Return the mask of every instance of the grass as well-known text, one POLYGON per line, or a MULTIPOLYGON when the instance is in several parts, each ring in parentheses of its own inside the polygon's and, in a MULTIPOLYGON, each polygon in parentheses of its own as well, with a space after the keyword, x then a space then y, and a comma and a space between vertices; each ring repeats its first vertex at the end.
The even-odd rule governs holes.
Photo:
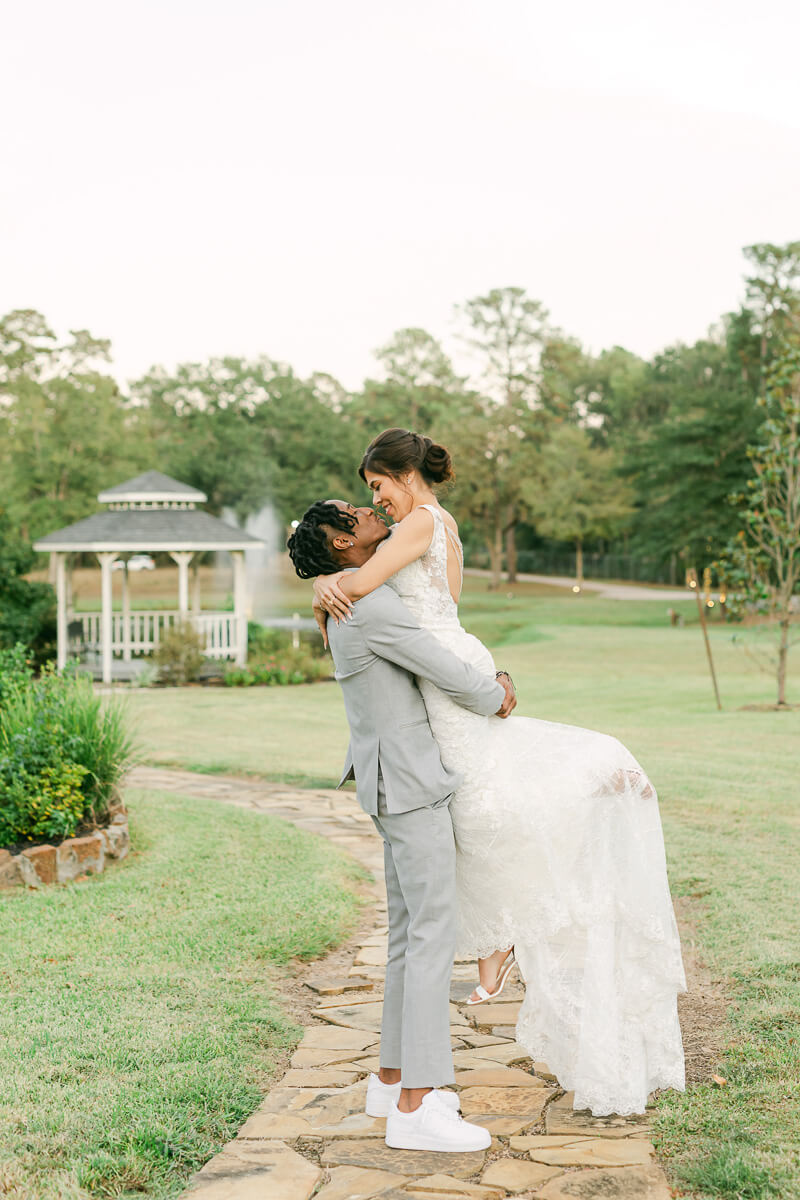
MULTIPOLYGON (((665 604, 555 595, 521 584, 512 593, 487 593, 479 581, 469 580, 463 603, 464 623, 493 646, 497 664, 513 672, 520 698, 519 714, 603 729, 620 737, 643 763, 659 789, 673 894, 693 897, 700 953, 731 998, 720 1054, 712 1070, 728 1081, 719 1087, 708 1077, 682 1096, 667 1094, 659 1100, 655 1139, 678 1194, 739 1200, 800 1196, 800 975, 796 907, 800 878, 800 853, 797 762, 800 745, 800 712, 740 712, 741 705, 770 702, 774 685, 733 645, 729 628, 714 626, 711 637, 725 712, 717 713, 698 627, 669 628, 665 604)), ((347 743, 347 728, 338 687, 329 684, 235 694, 206 691, 135 693, 130 701, 153 760, 204 769, 233 769, 272 777, 335 782, 347 743)), ((693 600, 676 606, 691 623, 693 600)))
POLYGON ((134 852, 101 876, 64 887, 0 895, 0 977, 3 995, 0 1018, 0 1194, 14 1200, 77 1200, 84 1197, 176 1197, 190 1174, 231 1138, 258 1103, 285 1052, 300 1034, 282 1009, 278 989, 282 970, 292 958, 314 958, 342 940, 356 919, 355 870, 329 843, 269 817, 194 798, 135 791, 128 796, 134 852))

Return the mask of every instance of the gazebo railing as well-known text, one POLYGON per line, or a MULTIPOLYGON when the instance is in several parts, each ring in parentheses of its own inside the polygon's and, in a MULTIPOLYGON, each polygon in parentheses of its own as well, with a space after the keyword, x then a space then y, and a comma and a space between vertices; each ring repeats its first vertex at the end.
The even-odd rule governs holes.
MULTIPOLYGON (((112 654, 121 654, 127 649, 133 654, 150 653, 158 647, 163 632, 181 621, 183 615, 177 610, 130 611, 127 646, 125 636, 125 616, 119 612, 112 613, 112 654)), ((188 613, 184 617, 204 639, 204 654, 211 658, 235 658, 237 646, 236 614, 229 612, 203 612, 198 614, 188 613)), ((75 614, 72 623, 80 623, 82 645, 98 652, 101 647, 101 612, 75 614)))

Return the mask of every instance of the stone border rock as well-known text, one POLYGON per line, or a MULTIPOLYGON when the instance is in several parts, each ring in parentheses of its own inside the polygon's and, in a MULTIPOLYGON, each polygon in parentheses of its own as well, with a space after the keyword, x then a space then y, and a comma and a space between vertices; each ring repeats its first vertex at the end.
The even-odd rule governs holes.
POLYGON ((108 860, 120 860, 129 853, 130 843, 127 813, 118 811, 112 817, 109 825, 84 836, 69 838, 57 845, 45 844, 32 846, 15 855, 4 849, 0 849, 0 888, 23 886, 37 889, 46 885, 64 883, 89 874, 98 874, 104 870, 108 860))
POLYGON ((128 779, 131 785, 205 797, 275 815, 333 840, 375 875, 372 931, 360 935, 351 966, 305 980, 318 1000, 288 1069, 232 1140, 189 1180, 186 1200, 322 1200, 505 1200, 509 1195, 547 1200, 670 1200, 670 1188, 654 1157, 649 1116, 595 1118, 572 1109, 572 1095, 564 1093, 545 1063, 533 1063, 514 1041, 514 1023, 523 993, 521 984, 512 980, 496 1003, 475 1009, 463 1005, 475 979, 476 964, 460 961, 454 965, 450 1015, 456 1077, 463 1113, 492 1132, 491 1149, 473 1154, 448 1154, 391 1150, 384 1143, 385 1121, 368 1117, 364 1110, 367 1075, 376 1069, 387 938, 382 843, 352 794, 320 790, 301 790, 261 781, 139 766, 128 779))

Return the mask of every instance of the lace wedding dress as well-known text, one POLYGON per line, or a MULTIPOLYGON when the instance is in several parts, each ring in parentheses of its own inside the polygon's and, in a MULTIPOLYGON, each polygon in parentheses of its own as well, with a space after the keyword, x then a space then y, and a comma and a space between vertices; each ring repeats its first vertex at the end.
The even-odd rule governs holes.
MULTIPOLYGON (((664 845, 656 793, 638 762, 616 738, 581 728, 523 717, 483 718, 459 707, 427 680, 418 681, 444 764, 460 772, 464 780, 450 803, 456 839, 459 912, 459 957, 483 957, 512 945, 527 989, 517 1023, 517 1040, 535 1060, 546 1062, 566 1090, 575 1090, 574 1108, 591 1110, 594 1115, 641 1113, 654 1088, 684 1088, 684 1059, 675 997, 686 988, 678 935, 667 879, 664 845)), ((387 580, 419 622, 460 658, 493 675, 496 668, 485 646, 462 628, 447 580, 448 535, 459 546, 435 505, 425 505, 434 514, 434 536, 426 553, 387 580)))

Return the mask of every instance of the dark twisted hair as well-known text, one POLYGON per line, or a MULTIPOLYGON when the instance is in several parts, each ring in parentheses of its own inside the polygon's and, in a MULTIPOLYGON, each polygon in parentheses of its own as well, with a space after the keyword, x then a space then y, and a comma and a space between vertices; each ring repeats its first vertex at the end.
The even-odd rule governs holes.
POLYGON ((450 454, 444 446, 434 442, 429 437, 398 428, 391 428, 378 435, 368 446, 359 468, 359 474, 366 483, 366 472, 370 470, 397 478, 410 469, 418 470, 427 484, 439 484, 454 479, 455 475, 450 454))
POLYGON ((325 526, 344 533, 351 533, 356 524, 356 518, 332 503, 316 502, 306 511, 294 532, 288 539, 287 547, 297 575, 303 580, 337 572, 341 568, 332 556, 325 526))

